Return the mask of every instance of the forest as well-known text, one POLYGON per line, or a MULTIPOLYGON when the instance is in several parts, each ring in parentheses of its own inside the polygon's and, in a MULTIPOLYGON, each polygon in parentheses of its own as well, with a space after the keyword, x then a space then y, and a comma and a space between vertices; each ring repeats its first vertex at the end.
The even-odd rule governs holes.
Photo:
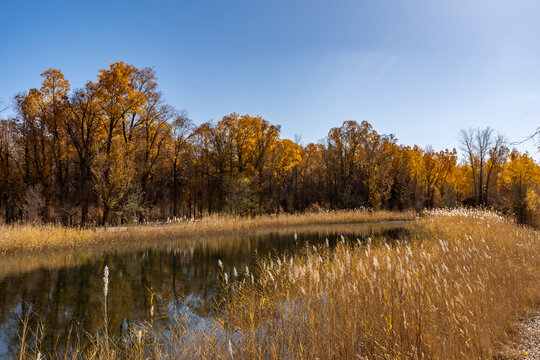
POLYGON ((342 126, 330 129, 324 141, 304 145, 298 138, 294 141, 280 137, 280 126, 256 115, 227 114, 217 123, 209 122, 196 126, 185 112, 176 110, 166 102, 159 89, 155 71, 150 68, 138 68, 123 62, 116 62, 98 72, 97 79, 89 82, 82 88, 72 90, 69 82, 60 70, 50 69, 42 73, 42 87, 27 90, 15 95, 13 103, 14 115, 7 117, 0 113, 0 222, 53 223, 68 225, 97 225, 162 221, 176 221, 213 214, 255 215, 358 208, 396 210, 467 206, 479 206, 515 215, 519 222, 538 225, 540 221, 540 165, 528 154, 513 150, 507 138, 489 127, 465 129, 454 135, 463 160, 459 161, 457 149, 436 150, 398 144, 395 135, 379 134, 368 121, 344 121, 342 126))

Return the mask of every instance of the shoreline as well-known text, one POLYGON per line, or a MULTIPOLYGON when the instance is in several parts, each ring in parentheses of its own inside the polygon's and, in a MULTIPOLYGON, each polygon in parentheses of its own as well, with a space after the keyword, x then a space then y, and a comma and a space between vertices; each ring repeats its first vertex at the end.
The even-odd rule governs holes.
POLYGON ((197 220, 171 224, 153 224, 118 227, 84 228, 73 228, 57 225, 0 225, 0 255, 26 255, 44 253, 51 251, 71 251, 82 250, 89 247, 106 245, 107 249, 135 242, 154 242, 160 240, 168 240, 175 238, 244 234, 253 231, 307 225, 365 224, 389 221, 409 221, 415 219, 416 215, 413 211, 396 212, 384 211, 333 211, 314 213, 270 215, 264 215, 251 218, 232 216, 213 215, 197 220))
POLYGON ((318 225, 314 224, 290 225, 278 228, 261 228, 232 233, 188 236, 177 238, 172 237, 155 239, 137 239, 107 242, 102 242, 92 245, 82 245, 75 248, 50 248, 38 251, 12 253, 0 257, 0 280, 4 277, 33 271, 39 268, 48 269, 77 266, 90 262, 109 253, 128 255, 132 253, 151 251, 174 251, 178 249, 186 251, 192 251, 201 248, 219 251, 224 248, 243 246, 249 246, 253 238, 265 237, 269 235, 290 236, 292 242, 295 232, 300 236, 312 233, 345 234, 370 231, 380 229, 412 229, 412 222, 403 220, 389 220, 359 223, 339 224, 328 224, 318 225))

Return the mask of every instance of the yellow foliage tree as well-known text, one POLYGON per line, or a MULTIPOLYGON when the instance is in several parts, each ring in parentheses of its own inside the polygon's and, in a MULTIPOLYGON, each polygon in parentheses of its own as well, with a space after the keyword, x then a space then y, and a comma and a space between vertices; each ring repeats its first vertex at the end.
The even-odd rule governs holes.
POLYGON ((500 180, 500 184, 503 190, 506 201, 519 221, 523 223, 538 223, 540 208, 539 198, 540 192, 540 166, 526 153, 521 154, 515 150, 510 155, 510 159, 503 168, 500 180))

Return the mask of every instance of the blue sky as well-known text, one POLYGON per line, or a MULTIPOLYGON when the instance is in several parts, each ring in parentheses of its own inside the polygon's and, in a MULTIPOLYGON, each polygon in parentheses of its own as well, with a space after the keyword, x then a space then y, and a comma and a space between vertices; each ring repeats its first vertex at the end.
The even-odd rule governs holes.
MULTIPOLYGON (((8 103, 15 93, 41 84, 40 73, 51 67, 60 68, 74 87, 80 87, 111 62, 122 60, 139 67, 152 66, 157 71, 160 87, 169 103, 178 109, 186 109, 195 123, 218 119, 231 112, 257 114, 282 126, 282 136, 290 138, 299 133, 305 143, 324 138, 331 127, 338 126, 345 120, 368 120, 380 133, 394 133, 402 144, 432 145, 436 149, 457 147, 457 133, 461 128, 490 126, 517 142, 540 126, 540 21, 540 2, 520 0, 355 0, 288 0, 107 1, 5 1, 0 7, 0 99, 8 103)), ((530 142, 517 147, 523 151, 536 152, 534 144, 530 142)))

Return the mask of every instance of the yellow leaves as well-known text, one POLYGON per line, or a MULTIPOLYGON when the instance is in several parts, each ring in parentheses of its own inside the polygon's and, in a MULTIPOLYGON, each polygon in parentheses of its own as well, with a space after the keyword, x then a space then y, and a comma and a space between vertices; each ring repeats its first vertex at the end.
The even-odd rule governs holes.
POLYGON ((536 184, 536 185, 540 184, 540 167, 526 153, 520 154, 516 150, 510 154, 510 161, 504 166, 501 177, 502 186, 508 187, 513 185, 520 186, 524 186, 536 184))
POLYGON ((528 210, 533 211, 539 211, 540 209, 540 198, 538 192, 538 190, 533 188, 528 188, 530 189, 527 189, 526 197, 526 201, 528 210))
POLYGON ((274 150, 275 155, 274 157, 275 161, 273 165, 274 172, 279 179, 285 177, 288 172, 299 164, 302 159, 301 146, 287 139, 282 139, 276 143, 274 150))
POLYGON ((110 153, 100 152, 96 157, 92 172, 94 176, 94 186, 98 197, 101 203, 109 207, 113 207, 117 205, 129 188, 130 183, 135 173, 132 159, 129 155, 129 148, 121 146, 115 146, 111 148, 110 153))
POLYGON ((43 97, 44 101, 49 103, 60 102, 67 100, 68 94, 70 89, 70 85, 68 80, 66 80, 63 74, 60 70, 56 69, 49 69, 41 74, 41 77, 44 78, 40 91, 43 97))
POLYGON ((532 219, 538 216, 538 211, 540 211, 539 199, 540 189, 540 167, 527 153, 521 154, 514 150, 510 155, 510 161, 504 165, 500 178, 500 185, 504 193, 505 199, 517 216, 520 222, 537 221, 532 219))
POLYGON ((147 97, 142 91, 141 87, 136 85, 136 80, 141 76, 141 71, 134 67, 123 62, 117 62, 111 64, 108 70, 100 69, 98 77, 98 91, 106 117, 113 122, 121 120, 128 114, 135 114, 139 112, 146 102, 147 97))
POLYGON ((36 89, 34 88, 29 90, 28 94, 21 99, 21 110, 27 118, 37 117, 39 116, 42 104, 42 94, 36 89))
POLYGON ((259 116, 253 116, 247 115, 239 116, 236 112, 226 116, 216 125, 215 130, 218 138, 222 138, 221 142, 231 153, 240 172, 247 171, 249 175, 259 175, 265 168, 268 164, 268 159, 270 155, 279 141, 279 127, 272 124, 266 120, 259 116))

